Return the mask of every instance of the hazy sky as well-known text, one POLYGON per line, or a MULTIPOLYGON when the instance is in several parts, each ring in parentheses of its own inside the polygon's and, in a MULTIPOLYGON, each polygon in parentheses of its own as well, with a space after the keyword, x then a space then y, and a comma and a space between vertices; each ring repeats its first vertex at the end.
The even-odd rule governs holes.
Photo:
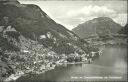
POLYGON ((80 0, 76 1, 39 1, 41 0, 37 1, 27 1, 19 0, 21 3, 26 4, 35 4, 37 5, 53 19, 57 22, 65 26, 66 28, 71 29, 77 26, 77 25, 89 20, 93 19, 94 18, 103 16, 112 18, 114 21, 122 25, 123 27, 127 22, 127 2, 122 0, 120 1, 112 0, 104 1, 106 0, 98 1, 100 0, 90 1, 81 1, 83 0, 79 1, 80 0))

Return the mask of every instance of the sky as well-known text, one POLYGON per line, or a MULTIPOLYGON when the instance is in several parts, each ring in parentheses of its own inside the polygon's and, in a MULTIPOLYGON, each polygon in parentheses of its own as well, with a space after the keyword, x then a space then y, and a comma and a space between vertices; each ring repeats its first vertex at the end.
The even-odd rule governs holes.
POLYGON ((74 1, 70 0, 66 1, 59 1, 55 0, 51 1, 46 1, 48 0, 44 1, 38 0, 39 1, 27 0, 28 1, 22 0, 18 0, 21 2, 19 3, 26 4, 35 4, 37 5, 45 12, 54 20, 58 23, 63 25, 64 26, 68 29, 70 30, 77 26, 78 25, 94 18, 101 17, 108 17, 112 18, 115 22, 123 26, 127 23, 127 1, 125 0, 80 0, 74 1))

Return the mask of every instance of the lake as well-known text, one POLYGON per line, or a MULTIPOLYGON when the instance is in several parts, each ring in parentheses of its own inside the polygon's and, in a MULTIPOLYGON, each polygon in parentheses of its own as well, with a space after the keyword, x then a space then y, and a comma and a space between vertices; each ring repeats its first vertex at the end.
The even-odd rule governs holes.
POLYGON ((61 66, 55 67, 55 69, 48 71, 43 74, 38 75, 34 76, 27 76, 19 78, 16 82, 38 82, 55 81, 59 82, 68 81, 106 81, 122 81, 126 80, 127 70, 127 58, 126 60, 127 54, 127 47, 125 46, 114 46, 108 45, 99 47, 103 49, 103 55, 101 55, 97 60, 96 58, 92 64, 78 64, 61 66))

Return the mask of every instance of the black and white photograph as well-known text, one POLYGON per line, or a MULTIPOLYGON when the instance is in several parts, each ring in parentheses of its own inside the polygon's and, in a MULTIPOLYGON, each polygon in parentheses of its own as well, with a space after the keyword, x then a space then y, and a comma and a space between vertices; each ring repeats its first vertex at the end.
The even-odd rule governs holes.
POLYGON ((0 0, 0 82, 128 82, 127 75, 127 63, 128 33, 128 23, 127 21, 128 17, 127 0, 0 0))

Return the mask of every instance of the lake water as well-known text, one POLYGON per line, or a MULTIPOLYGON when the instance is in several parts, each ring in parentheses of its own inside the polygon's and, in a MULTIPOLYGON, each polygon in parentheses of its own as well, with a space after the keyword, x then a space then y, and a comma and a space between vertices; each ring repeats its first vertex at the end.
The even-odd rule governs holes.
POLYGON ((16 82, 38 82, 55 81, 59 82, 68 81, 99 81, 120 81, 118 80, 122 81, 126 80, 127 68, 127 59, 126 61, 127 53, 127 47, 125 46, 104 46, 106 47, 101 46, 103 47, 99 47, 104 49, 103 51, 103 55, 101 56, 97 59, 91 64, 77 64, 73 65, 61 66, 55 67, 55 69, 46 72, 46 73, 35 76, 28 76, 19 78, 16 82))

